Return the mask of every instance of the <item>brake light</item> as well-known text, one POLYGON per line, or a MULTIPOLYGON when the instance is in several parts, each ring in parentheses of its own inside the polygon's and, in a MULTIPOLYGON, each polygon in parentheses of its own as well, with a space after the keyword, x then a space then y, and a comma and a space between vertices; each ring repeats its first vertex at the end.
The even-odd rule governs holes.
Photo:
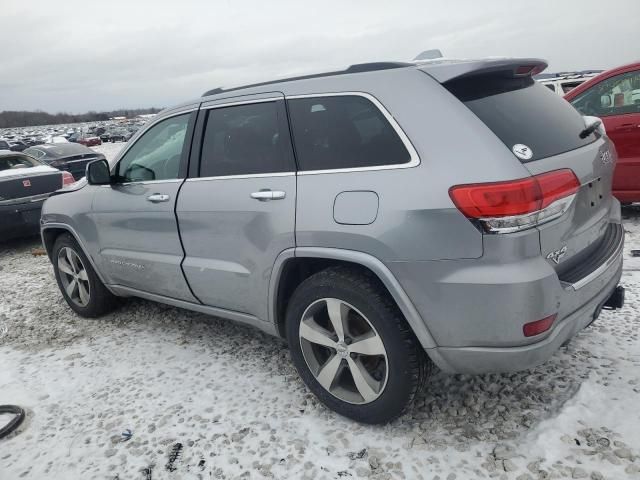
POLYGON ((538 335, 545 332, 550 329, 557 316, 556 314, 549 316, 544 318, 540 320, 528 323, 523 326, 523 332, 525 337, 529 337, 533 336, 538 335))
POLYGON ((581 184, 571 169, 562 169, 522 179, 510 181, 453 186, 449 190, 449 194, 456 207, 469 219, 480 222, 485 231, 492 233, 506 233, 526 229, 553 219, 563 214, 571 204, 581 184))
POLYGON ((527 76, 533 76, 538 74, 543 71, 547 66, 543 64, 534 64, 532 65, 523 65, 516 67, 515 72, 514 70, 514 75, 518 77, 527 76))
POLYGON ((62 171, 62 186, 64 187, 72 184, 76 182, 72 174, 66 171, 62 171))

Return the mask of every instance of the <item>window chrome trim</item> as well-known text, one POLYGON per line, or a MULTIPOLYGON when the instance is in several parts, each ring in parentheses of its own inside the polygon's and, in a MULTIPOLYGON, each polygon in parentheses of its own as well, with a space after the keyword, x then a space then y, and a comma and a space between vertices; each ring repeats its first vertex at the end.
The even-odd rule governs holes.
POLYGON ((213 180, 240 179, 260 178, 279 177, 284 177, 295 176, 297 172, 276 172, 274 173, 252 174, 229 175, 223 176, 195 177, 187 178, 185 182, 193 182, 213 180))
POLYGON ((406 134, 402 129, 393 116, 377 98, 370 94, 365 92, 351 91, 337 92, 305 94, 285 96, 286 100, 292 99, 313 98, 344 96, 359 96, 367 99, 380 111, 399 137, 410 155, 410 161, 405 163, 363 167, 352 167, 332 169, 306 170, 299 170, 297 175, 311 175, 331 173, 340 173, 370 171, 411 168, 420 165, 421 161, 415 148, 406 134))
POLYGON ((133 181, 129 182, 115 183, 103 185, 99 185, 100 187, 105 188, 110 188, 120 186, 142 185, 172 183, 180 183, 184 181, 184 178, 176 178, 174 179, 148 180, 146 181, 133 181))
MULTIPOLYGON (((278 96, 276 97, 270 97, 254 99, 249 99, 240 101, 236 101, 203 106, 202 105, 201 110, 208 110, 227 107, 242 105, 262 103, 272 102, 280 100, 284 100, 284 96, 278 96)), ((219 100, 222 101, 223 99, 219 100)))

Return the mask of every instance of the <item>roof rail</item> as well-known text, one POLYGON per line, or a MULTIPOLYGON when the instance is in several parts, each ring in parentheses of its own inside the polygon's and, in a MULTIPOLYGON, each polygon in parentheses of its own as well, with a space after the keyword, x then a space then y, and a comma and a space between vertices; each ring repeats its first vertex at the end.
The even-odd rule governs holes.
POLYGON ((273 84, 291 81, 317 78, 349 74, 359 73, 407 67, 415 65, 413 63, 399 62, 373 62, 369 63, 355 64, 350 66, 344 70, 321 73, 285 78, 241 86, 225 89, 219 87, 207 91, 202 95, 203 97, 223 93, 254 87, 258 87, 273 84))

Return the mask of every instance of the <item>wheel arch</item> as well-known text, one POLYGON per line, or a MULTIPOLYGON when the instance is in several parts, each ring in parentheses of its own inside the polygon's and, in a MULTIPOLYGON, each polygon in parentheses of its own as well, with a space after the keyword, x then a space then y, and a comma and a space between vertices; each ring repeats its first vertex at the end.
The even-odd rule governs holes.
POLYGON ((378 259, 366 253, 349 250, 320 247, 298 247, 282 252, 277 258, 272 272, 269 293, 269 309, 270 321, 275 324, 276 330, 281 337, 285 338, 285 317, 289 298, 297 286, 306 278, 316 272, 332 266, 341 265, 346 265, 359 269, 376 277, 391 296, 403 314, 413 332, 424 349, 431 349, 437 346, 428 329, 426 324, 402 287, 388 268, 378 259))
POLYGON ((66 233, 71 235, 78 244, 89 261, 91 266, 102 283, 111 293, 115 294, 106 282, 81 238, 71 226, 65 224, 49 223, 42 226, 41 233, 42 242, 44 247, 51 262, 53 262, 52 254, 53 252, 53 247, 57 238, 61 235, 66 233))

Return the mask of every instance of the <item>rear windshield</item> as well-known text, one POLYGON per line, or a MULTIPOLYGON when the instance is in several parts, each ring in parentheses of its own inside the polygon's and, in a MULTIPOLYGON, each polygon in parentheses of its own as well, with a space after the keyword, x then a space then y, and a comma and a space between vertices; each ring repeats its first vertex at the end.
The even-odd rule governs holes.
POLYGON ((25 155, 26 156, 0 156, 0 171, 34 167, 41 165, 36 160, 29 157, 25 155))
POLYGON ((443 85, 480 118, 511 151, 518 144, 528 146, 533 155, 522 162, 530 162, 579 148, 595 141, 596 135, 590 135, 582 140, 579 135, 585 127, 584 119, 572 106, 561 97, 529 77, 517 78, 506 78, 494 76, 477 76, 454 80, 443 85))

